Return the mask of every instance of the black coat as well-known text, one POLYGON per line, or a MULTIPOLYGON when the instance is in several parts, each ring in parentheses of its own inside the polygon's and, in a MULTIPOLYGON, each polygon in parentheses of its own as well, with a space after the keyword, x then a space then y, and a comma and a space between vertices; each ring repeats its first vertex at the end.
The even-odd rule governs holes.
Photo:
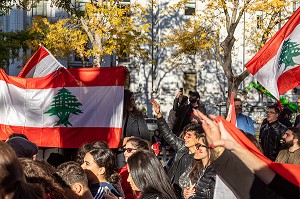
POLYGON ((162 117, 157 119, 157 122, 160 132, 162 135, 164 139, 175 151, 175 155, 172 166, 170 168, 168 172, 168 175, 172 183, 174 183, 173 182, 175 175, 176 172, 180 172, 182 173, 185 171, 178 171, 179 162, 182 157, 189 152, 187 147, 185 147, 184 142, 185 141, 181 139, 174 134, 169 127, 164 118, 163 119, 162 117))
POLYGON ((269 124, 269 123, 263 125, 260 129, 259 139, 264 155, 270 159, 270 160, 275 161, 277 156, 279 152, 282 148, 282 144, 280 142, 281 139, 284 134, 288 129, 282 124, 278 121, 274 122, 276 123, 269 124))
MULTIPOLYGON (((168 120, 170 127, 175 134, 178 135, 180 134, 185 126, 191 123, 191 119, 190 117, 192 113, 193 109, 192 105, 191 104, 180 106, 178 106, 178 98, 175 98, 174 102, 173 103, 173 107, 170 112, 168 120)), ((206 110, 204 105, 201 104, 196 108, 204 114, 206 115, 206 110)))
POLYGON ((210 166, 208 166, 203 173, 199 173, 199 178, 194 182, 192 183, 196 183, 195 188, 196 192, 194 197, 190 197, 190 199, 213 199, 216 179, 216 173, 214 169, 210 166))
POLYGON ((277 174, 276 175, 269 185, 267 185, 263 182, 246 167, 246 166, 236 155, 229 151, 225 150, 221 156, 214 161, 211 165, 217 173, 218 175, 226 184, 233 192, 237 198, 244 199, 280 199, 284 198, 291 199, 299 199, 300 195, 300 188, 283 178, 277 174))

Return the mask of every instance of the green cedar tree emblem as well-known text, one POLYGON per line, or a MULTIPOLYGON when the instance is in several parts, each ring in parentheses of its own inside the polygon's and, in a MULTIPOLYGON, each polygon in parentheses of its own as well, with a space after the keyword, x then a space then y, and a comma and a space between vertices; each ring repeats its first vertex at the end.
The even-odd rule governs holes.
POLYGON ((59 119, 59 121, 53 126, 57 126, 61 124, 65 125, 67 127, 68 125, 72 126, 72 124, 68 121, 69 119, 70 114, 74 114, 77 115, 84 112, 78 108, 83 105, 77 100, 76 96, 72 95, 72 94, 68 89, 64 88, 63 88, 58 91, 52 102, 51 107, 47 112, 44 113, 49 114, 51 115, 49 116, 56 115, 59 119))
POLYGON ((291 42, 289 37, 289 39, 285 41, 284 41, 281 52, 279 60, 278 66, 280 69, 283 65, 284 63, 284 68, 283 73, 287 68, 288 67, 298 65, 300 64, 294 62, 293 58, 299 55, 300 55, 300 49, 298 46, 300 45, 296 42, 291 42))

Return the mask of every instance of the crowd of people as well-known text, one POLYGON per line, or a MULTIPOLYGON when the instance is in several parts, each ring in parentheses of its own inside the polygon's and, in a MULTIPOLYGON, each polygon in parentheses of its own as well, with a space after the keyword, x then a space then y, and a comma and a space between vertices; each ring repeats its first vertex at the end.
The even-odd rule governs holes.
POLYGON ((0 142, 0 198, 7 199, 27 198, 38 199, 61 199, 68 198, 99 199, 103 198, 114 199, 175 199, 252 198, 300 198, 300 178, 298 184, 282 176, 273 170, 267 163, 236 140, 230 131, 235 131, 239 137, 246 139, 258 151, 271 161, 280 163, 300 165, 300 132, 298 122, 293 125, 289 122, 290 118, 290 111, 281 111, 276 105, 268 107, 265 119, 261 126, 258 140, 255 136, 254 126, 251 117, 244 115, 242 108, 242 100, 237 98, 234 100, 236 112, 236 127, 227 128, 228 121, 220 117, 208 116, 204 105, 200 103, 200 94, 196 91, 189 91, 189 97, 183 95, 182 89, 179 89, 167 121, 163 116, 160 105, 154 98, 150 100, 156 115, 158 128, 151 139, 143 114, 136 106, 133 92, 125 90, 124 99, 123 132, 118 149, 110 149, 106 142, 100 140, 84 144, 77 152, 76 160, 55 162, 36 158, 38 147, 22 134, 16 133, 11 134, 5 142, 0 142), (154 153, 152 143, 163 142, 174 150, 174 156, 165 164, 157 157, 160 153, 154 153))

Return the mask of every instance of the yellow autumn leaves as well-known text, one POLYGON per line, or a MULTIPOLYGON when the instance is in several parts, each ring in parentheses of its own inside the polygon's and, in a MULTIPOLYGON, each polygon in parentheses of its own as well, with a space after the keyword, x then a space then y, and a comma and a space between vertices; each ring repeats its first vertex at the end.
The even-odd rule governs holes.
MULTIPOLYGON (((41 43, 46 47, 56 56, 60 58, 69 56, 72 51, 79 57, 86 58, 92 56, 99 62, 94 64, 99 66, 104 55, 107 55, 115 53, 120 57, 130 54, 137 56, 148 56, 148 52, 143 49, 141 45, 149 43, 149 40, 147 34, 150 25, 146 22, 142 23, 135 23, 133 20, 131 15, 135 13, 130 9, 139 8, 139 5, 131 5, 131 7, 122 5, 117 1, 109 0, 111 1, 103 1, 101 4, 97 3, 86 3, 83 16, 79 17, 72 17, 58 20, 57 22, 51 23, 45 18, 35 18, 33 25, 30 30, 31 34, 35 35, 36 40, 32 41, 33 48, 37 48, 38 44, 41 43)), ((141 14, 137 13, 135 19, 144 21, 144 18, 140 18, 141 14)))

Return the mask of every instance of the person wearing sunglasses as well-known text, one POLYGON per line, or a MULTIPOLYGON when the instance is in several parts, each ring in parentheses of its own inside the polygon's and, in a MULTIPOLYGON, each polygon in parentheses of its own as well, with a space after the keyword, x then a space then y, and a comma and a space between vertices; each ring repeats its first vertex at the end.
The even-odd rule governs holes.
POLYGON ((180 178, 179 182, 184 191, 183 190, 183 195, 185 199, 201 198, 207 198, 205 199, 213 198, 216 179, 216 173, 210 164, 215 160, 216 156, 214 151, 207 145, 209 145, 203 129, 203 130, 198 139, 198 143, 196 145, 196 150, 194 154, 194 159, 188 169, 184 172, 180 178))
MULTIPOLYGON (((140 150, 150 150, 150 145, 147 141, 142 139, 138 137, 130 137, 127 141, 123 148, 125 160, 127 163, 128 158, 134 154, 136 152, 140 150)), ((129 175, 128 170, 127 164, 123 166, 118 172, 121 178, 121 185, 126 199, 136 199, 139 197, 140 193, 137 191, 133 190, 133 189, 128 181, 127 183, 128 175, 129 175)))
POLYGON ((182 174, 188 169, 194 158, 194 154, 197 149, 196 144, 200 143, 199 142, 199 138, 203 137, 204 133, 203 129, 201 125, 192 123, 184 127, 182 135, 183 139, 176 136, 172 131, 162 116, 159 103, 156 100, 152 99, 150 101, 157 116, 157 123, 160 131, 162 135, 165 140, 175 151, 175 155, 173 159, 173 163, 168 171, 168 175, 170 179, 178 197, 182 197, 182 189, 179 184, 179 179, 181 176, 181 180, 189 180, 189 176, 185 176, 186 179, 182 179, 182 174))

